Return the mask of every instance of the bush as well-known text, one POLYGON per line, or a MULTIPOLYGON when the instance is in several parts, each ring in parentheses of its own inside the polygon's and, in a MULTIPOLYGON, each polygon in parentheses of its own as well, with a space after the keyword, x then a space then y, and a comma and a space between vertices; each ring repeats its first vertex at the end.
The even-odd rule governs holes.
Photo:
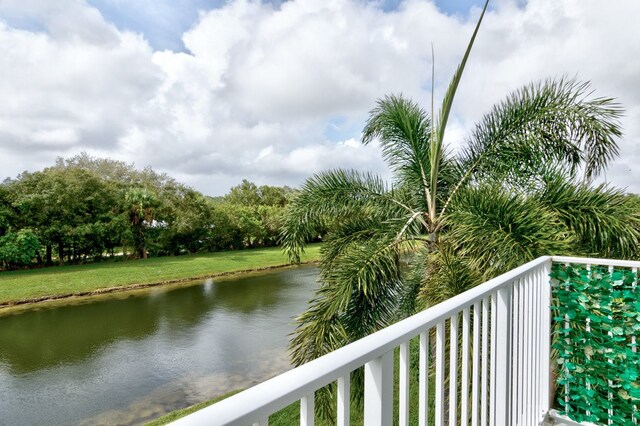
POLYGON ((37 237, 31 229, 26 228, 15 232, 10 232, 0 238, 0 264, 5 269, 9 269, 29 265, 37 255, 40 249, 40 243, 37 237))

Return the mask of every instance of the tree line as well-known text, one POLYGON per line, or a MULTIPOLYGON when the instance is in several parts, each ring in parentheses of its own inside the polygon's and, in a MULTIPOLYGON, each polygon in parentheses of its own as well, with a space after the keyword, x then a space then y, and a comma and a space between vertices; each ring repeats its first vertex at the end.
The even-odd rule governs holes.
POLYGON ((94 158, 84 153, 68 159, 59 158, 53 166, 34 172, 25 172, 0 184, 0 269, 14 269, 23 267, 96 261, 106 258, 141 258, 238 249, 277 245, 283 210, 295 191, 288 187, 260 186, 245 180, 222 197, 208 197, 163 173, 159 173, 148 167, 141 170, 136 169, 134 165, 115 160, 94 158))

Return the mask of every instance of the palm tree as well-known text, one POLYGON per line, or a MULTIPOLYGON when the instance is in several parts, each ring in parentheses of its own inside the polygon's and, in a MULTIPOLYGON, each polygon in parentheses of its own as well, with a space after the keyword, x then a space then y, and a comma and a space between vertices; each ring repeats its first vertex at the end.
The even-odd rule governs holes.
POLYGON ((363 131, 363 144, 379 143, 385 160, 394 174, 391 184, 370 173, 339 169, 322 172, 308 179, 287 211, 282 232, 282 245, 293 261, 298 260, 306 242, 324 230, 321 266, 321 284, 307 310, 297 320, 297 329, 290 346, 293 361, 297 366, 367 335, 415 311, 448 298, 498 274, 543 254, 578 254, 628 258, 636 256, 640 218, 631 198, 609 185, 594 186, 592 182, 619 153, 621 107, 612 98, 594 97, 589 84, 566 78, 552 79, 528 85, 512 93, 485 115, 469 135, 464 148, 455 153, 443 142, 446 124, 456 90, 487 5, 486 3, 461 63, 453 77, 435 121, 417 103, 398 95, 382 97, 372 111, 363 131))
POLYGON ((135 188, 125 193, 125 202, 127 205, 128 214, 132 229, 134 247, 138 257, 144 259, 148 257, 146 245, 145 226, 149 226, 153 224, 155 212, 159 205, 158 199, 154 193, 146 189, 139 188, 135 188))

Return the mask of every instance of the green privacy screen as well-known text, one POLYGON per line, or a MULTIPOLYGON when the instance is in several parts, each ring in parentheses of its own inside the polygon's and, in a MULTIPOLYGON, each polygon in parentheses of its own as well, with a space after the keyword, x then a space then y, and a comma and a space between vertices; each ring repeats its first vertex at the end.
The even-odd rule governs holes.
POLYGON ((556 400, 559 411, 577 422, 590 422, 598 424, 631 425, 640 424, 640 388, 639 365, 640 354, 636 350, 636 338, 640 344, 640 288, 637 284, 637 272, 622 268, 610 271, 608 267, 591 267, 589 271, 584 265, 572 265, 554 264, 551 275, 553 302, 553 328, 552 347, 556 361, 556 400))

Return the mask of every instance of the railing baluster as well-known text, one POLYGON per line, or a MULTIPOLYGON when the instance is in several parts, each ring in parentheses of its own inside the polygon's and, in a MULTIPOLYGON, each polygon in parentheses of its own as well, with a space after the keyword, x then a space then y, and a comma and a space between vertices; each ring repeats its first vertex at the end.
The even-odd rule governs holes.
POLYGON ((497 356, 497 311, 497 293, 493 293, 491 296, 491 317, 490 321, 491 323, 490 346, 490 386, 489 384, 490 394, 489 400, 490 402, 490 410, 489 415, 490 421, 490 425, 495 426, 497 421, 496 416, 496 388, 497 356))
POLYGON ((491 328, 496 332, 492 336, 493 346, 495 352, 492 351, 492 359, 496 359, 492 364, 492 368, 495 368, 494 378, 492 396, 496 400, 492 405, 495 411, 493 424, 500 425, 506 425, 508 422, 509 414, 508 410, 510 405, 509 397, 510 391, 511 357, 511 345, 509 337, 511 326, 511 298, 512 290, 511 286, 506 286, 497 291, 495 305, 496 311, 491 320, 495 322, 495 327, 491 328))
POLYGON ((526 388, 525 413, 525 424, 532 425, 532 426, 538 423, 532 418, 534 411, 533 402, 532 402, 535 397, 531 383, 537 378, 533 375, 534 351, 534 335, 533 331, 535 326, 534 322, 533 313, 531 308, 534 302, 534 284, 532 274, 528 273, 525 278, 527 289, 527 301, 525 306, 527 307, 526 324, 526 370, 527 378, 525 384, 526 388))
POLYGON ((444 425, 444 365, 445 361, 444 357, 445 341, 445 322, 443 321, 436 325, 436 360, 435 383, 436 387, 435 392, 435 422, 436 426, 440 425, 444 425))
POLYGON ((480 367, 481 350, 480 343, 481 319, 481 302, 476 302, 473 307, 473 354, 472 377, 472 405, 471 418, 472 426, 478 426, 478 416, 479 394, 480 377, 479 373, 480 367))
POLYGON ((482 356, 481 379, 481 405, 480 409, 481 413, 481 426, 487 426, 488 402, 488 360, 489 350, 488 346, 489 328, 489 295, 482 300, 482 345, 481 352, 482 356))
POLYGON ((349 425, 350 421, 350 373, 347 374, 337 379, 337 426, 345 426, 349 425))
POLYGON ((550 408, 550 397, 551 373, 550 369, 551 357, 551 288, 550 280, 551 266, 551 261, 547 261, 542 268, 542 280, 541 282, 543 299, 542 310, 543 313, 541 330, 542 338, 542 349, 540 355, 542 359, 542 385, 540 415, 545 416, 548 412, 550 408))
POLYGON ((520 376, 521 383, 520 402, 520 420, 521 424, 526 425, 528 424, 526 420, 528 403, 528 391, 529 393, 528 379, 529 368, 528 361, 528 355, 529 347, 528 334, 529 298, 528 296, 529 284, 526 274, 522 279, 521 294, 522 311, 520 329, 520 333, 522 342, 520 346, 521 348, 521 353, 520 357, 521 361, 520 376))
POLYGON ((470 323, 470 316, 469 307, 463 309, 462 322, 462 352, 461 375, 461 425, 468 426, 469 420, 469 345, 470 323))
POLYGON ((314 393, 312 393, 300 399, 300 426, 314 426, 314 393))
POLYGON ((535 311, 536 307, 535 274, 533 273, 528 273, 529 287, 529 291, 530 297, 528 306, 529 316, 529 362, 530 378, 527 384, 529 388, 528 409, 527 415, 528 421, 531 425, 537 425, 537 419, 535 419, 535 400, 537 397, 536 392, 535 381, 537 380, 536 371, 536 328, 537 328, 535 311))
POLYGON ((527 289, 526 280, 525 278, 520 278, 520 309, 518 321, 518 400, 517 424, 523 424, 524 409, 525 403, 525 388, 526 384, 525 375, 526 375, 525 364, 526 341, 524 333, 524 327, 526 322, 525 317, 527 313, 526 293, 527 289))
POLYGON ((535 379, 533 383, 533 392, 532 405, 533 409, 532 414, 532 420, 538 423, 540 419, 538 418, 540 387, 540 340, 540 303, 541 303, 540 296, 539 275, 539 271, 534 271, 532 278, 533 283, 534 301, 532 308, 534 319, 533 323, 534 337, 532 342, 534 348, 533 352, 534 360, 533 368, 534 368, 533 374, 535 379))
POLYGON ((419 353, 419 413, 418 417, 419 421, 419 426, 427 426, 429 405, 428 402, 428 382, 429 364, 428 353, 429 347, 428 331, 420 332, 419 353))
POLYGON ((364 424, 374 426, 392 425, 393 413, 393 351, 389 351, 383 355, 365 364, 365 393, 364 424))
POLYGON ((400 347, 399 356, 399 426, 407 426, 409 423, 409 370, 410 354, 409 341, 401 343, 400 347))
POLYGON ((449 426, 453 426, 457 425, 457 387, 458 381, 457 376, 458 354, 458 315, 457 313, 450 318, 450 351, 449 355, 450 359, 449 380, 449 401, 448 405, 449 409, 449 426))
POLYGON ((519 319, 521 307, 520 302, 520 281, 519 279, 514 283, 513 290, 513 315, 512 338, 511 342, 513 350, 512 359, 512 367, 513 375, 511 391, 511 424, 515 426, 518 422, 518 413, 519 401, 518 396, 520 376, 519 369, 519 346, 520 342, 519 331, 519 319))
POLYGON ((539 295, 538 308, 539 306, 538 313, 539 317, 538 322, 538 333, 539 337, 538 344, 538 365, 539 373, 538 390, 537 415, 540 422, 544 419, 544 414, 541 409, 545 406, 543 398, 547 395, 544 386, 545 381, 544 378, 548 373, 548 369, 544 357, 547 352, 545 345, 546 340, 545 339, 544 333, 548 331, 545 325, 545 311, 548 304, 545 295, 545 284, 544 265, 542 265, 538 274, 538 291, 539 295))

